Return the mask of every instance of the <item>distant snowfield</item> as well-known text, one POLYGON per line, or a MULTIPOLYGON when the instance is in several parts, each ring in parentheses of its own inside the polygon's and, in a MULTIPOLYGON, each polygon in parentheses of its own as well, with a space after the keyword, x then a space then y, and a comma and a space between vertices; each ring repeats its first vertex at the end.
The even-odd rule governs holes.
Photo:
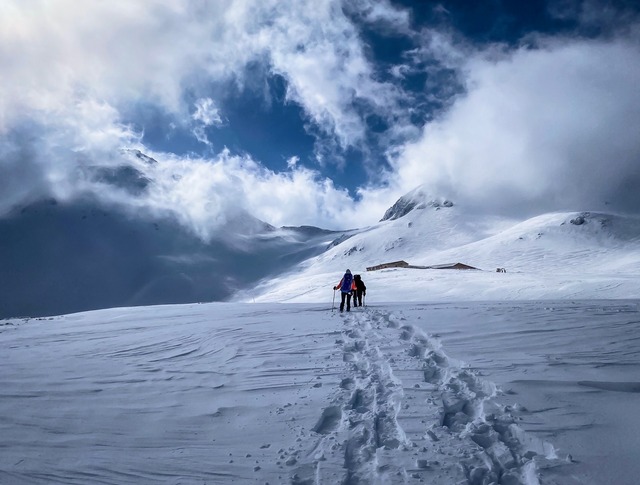
POLYGON ((502 218, 478 218, 454 206, 450 208, 426 208, 413 211, 398 219, 383 222, 364 230, 321 254, 300 264, 291 273, 264 281, 255 288, 237 295, 238 301, 268 302, 325 302, 333 299, 332 289, 347 268, 361 274, 369 290, 367 295, 371 301, 461 301, 560 299, 615 299, 636 298, 640 297, 640 217, 598 213, 555 213, 542 215, 519 223, 502 218), (399 268, 369 271, 365 268, 402 259, 411 265, 428 266, 460 262, 480 270, 415 269, 399 268), (496 272, 497 268, 504 268, 506 273, 496 272))
MULTIPOLYGON (((637 454, 640 432, 640 349, 638 300, 587 300, 541 301, 384 303, 372 277, 370 304, 343 314, 331 310, 331 304, 221 303, 113 309, 42 319, 0 321, 0 484, 79 483, 124 484, 128 483, 385 484, 415 483, 448 484, 634 484, 640 474, 637 454)), ((440 283, 452 284, 453 273, 440 283)), ((491 275, 496 278, 510 278, 508 273, 491 275)), ((396 298, 387 286, 385 296, 396 298)))

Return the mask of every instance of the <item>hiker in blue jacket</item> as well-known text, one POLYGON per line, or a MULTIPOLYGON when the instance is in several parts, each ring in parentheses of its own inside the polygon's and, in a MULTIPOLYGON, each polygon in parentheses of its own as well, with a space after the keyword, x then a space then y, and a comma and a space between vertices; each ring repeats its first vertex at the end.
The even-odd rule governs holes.
POLYGON ((341 297, 340 312, 343 312, 344 308, 345 301, 346 299, 346 311, 350 311, 351 296, 353 280, 353 277, 350 270, 348 268, 340 281, 337 285, 333 287, 334 291, 340 289, 341 293, 341 297))

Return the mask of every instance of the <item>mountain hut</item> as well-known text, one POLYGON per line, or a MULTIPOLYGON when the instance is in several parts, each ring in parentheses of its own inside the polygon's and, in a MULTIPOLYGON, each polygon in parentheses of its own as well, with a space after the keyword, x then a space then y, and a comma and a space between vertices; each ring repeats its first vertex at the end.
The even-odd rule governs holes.
POLYGON ((409 267, 409 265, 406 261, 400 260, 401 261, 397 261, 386 263, 380 264, 375 266, 369 267, 366 268, 367 271, 372 271, 389 268, 393 268, 397 267, 404 268, 409 267))

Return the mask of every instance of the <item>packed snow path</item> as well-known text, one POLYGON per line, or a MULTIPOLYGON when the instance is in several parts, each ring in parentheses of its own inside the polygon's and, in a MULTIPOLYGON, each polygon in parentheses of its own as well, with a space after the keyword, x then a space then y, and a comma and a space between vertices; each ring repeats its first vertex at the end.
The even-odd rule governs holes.
POLYGON ((514 411, 495 405, 490 399, 497 394, 496 387, 448 358, 435 340, 393 313, 377 310, 361 312, 342 313, 344 329, 337 342, 345 364, 339 388, 330 405, 324 408, 313 430, 320 437, 312 438, 313 445, 293 452, 303 461, 291 478, 294 484, 342 483, 346 485, 412 483, 449 484, 465 483, 476 485, 493 483, 512 484, 537 484, 536 459, 547 461, 556 457, 553 447, 525 434, 518 424, 514 411))

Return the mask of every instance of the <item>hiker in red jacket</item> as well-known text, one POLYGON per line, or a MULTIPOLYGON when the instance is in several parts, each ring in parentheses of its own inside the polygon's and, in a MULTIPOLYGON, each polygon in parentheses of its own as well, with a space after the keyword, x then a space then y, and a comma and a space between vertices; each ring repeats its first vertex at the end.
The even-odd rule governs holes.
POLYGON ((355 274, 353 282, 353 297, 354 307, 362 306, 363 295, 366 295, 366 286, 361 278, 360 274, 355 274))
POLYGON ((351 297, 353 278, 351 272, 348 268, 340 281, 337 285, 333 287, 334 291, 340 289, 341 293, 341 297, 340 312, 344 310, 345 299, 346 301, 346 309, 349 313, 350 309, 351 297))

